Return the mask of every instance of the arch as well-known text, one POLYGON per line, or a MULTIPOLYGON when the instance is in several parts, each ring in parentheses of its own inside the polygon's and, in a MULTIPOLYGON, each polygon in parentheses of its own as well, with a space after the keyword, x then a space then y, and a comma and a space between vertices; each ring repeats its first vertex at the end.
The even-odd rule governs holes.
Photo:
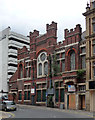
POLYGON ((38 56, 41 52, 47 52, 47 49, 45 48, 41 49, 36 53, 37 58, 38 56))
POLYGON ((74 51, 77 55, 77 52, 75 48, 69 48, 66 53, 66 56, 69 56, 70 51, 74 51))

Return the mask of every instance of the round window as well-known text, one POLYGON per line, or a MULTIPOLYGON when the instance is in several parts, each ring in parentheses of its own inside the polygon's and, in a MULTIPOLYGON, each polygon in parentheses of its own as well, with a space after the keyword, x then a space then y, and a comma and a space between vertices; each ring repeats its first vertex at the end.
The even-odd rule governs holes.
POLYGON ((44 53, 42 53, 40 57, 41 61, 44 61, 46 58, 46 54, 44 53))

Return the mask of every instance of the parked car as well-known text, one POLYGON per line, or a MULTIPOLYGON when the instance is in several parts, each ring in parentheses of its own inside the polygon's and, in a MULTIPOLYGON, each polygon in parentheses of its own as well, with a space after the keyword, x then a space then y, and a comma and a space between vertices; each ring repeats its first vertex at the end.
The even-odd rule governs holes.
POLYGON ((5 111, 12 110, 16 110, 17 109, 16 104, 12 101, 2 101, 1 105, 0 106, 1 109, 5 111))

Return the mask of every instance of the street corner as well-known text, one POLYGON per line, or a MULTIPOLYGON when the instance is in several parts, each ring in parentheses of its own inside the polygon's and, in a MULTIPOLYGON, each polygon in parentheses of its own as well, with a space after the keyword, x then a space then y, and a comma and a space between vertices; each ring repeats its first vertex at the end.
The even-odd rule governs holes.
POLYGON ((6 118, 14 118, 15 116, 13 113, 9 112, 0 111, 0 120, 6 118))

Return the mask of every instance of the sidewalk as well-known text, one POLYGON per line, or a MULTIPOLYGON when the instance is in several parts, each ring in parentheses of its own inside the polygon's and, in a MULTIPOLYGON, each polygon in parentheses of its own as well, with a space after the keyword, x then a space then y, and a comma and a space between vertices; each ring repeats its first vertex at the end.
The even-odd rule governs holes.
POLYGON ((0 111, 0 120, 5 118, 9 118, 13 116, 12 113, 8 112, 0 111))
POLYGON ((39 106, 29 105, 17 104, 18 108, 19 106, 22 107, 20 106, 25 107, 33 108, 44 109, 53 110, 63 112, 68 112, 77 114, 84 115, 84 114, 93 118, 95 118, 95 113, 89 111, 81 110, 74 110, 64 109, 56 108, 52 108, 44 106, 39 106))

